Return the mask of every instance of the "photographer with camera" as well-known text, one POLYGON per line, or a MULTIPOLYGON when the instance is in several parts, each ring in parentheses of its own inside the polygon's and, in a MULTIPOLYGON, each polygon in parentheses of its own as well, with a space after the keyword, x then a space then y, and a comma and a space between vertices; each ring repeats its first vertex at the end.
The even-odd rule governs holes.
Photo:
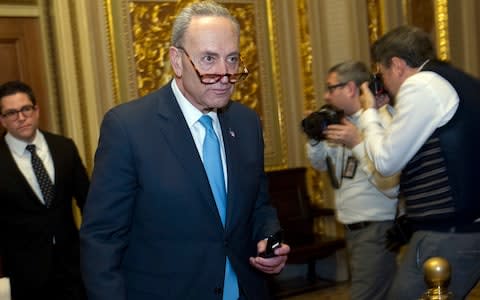
POLYGON ((392 286, 388 299, 418 299, 425 289, 422 266, 426 259, 435 256, 440 256, 448 260, 452 268, 450 287, 455 299, 464 299, 480 278, 480 198, 478 174, 480 167, 480 158, 478 154, 480 125, 478 121, 480 114, 480 103, 478 96, 480 89, 480 81, 446 63, 436 60, 434 47, 429 34, 415 27, 401 26, 389 32, 378 40, 372 47, 373 58, 383 76, 385 87, 391 95, 395 96, 395 114, 389 126, 384 127, 379 124, 379 115, 375 107, 375 97, 370 93, 366 82, 362 86, 362 105, 365 109, 360 123, 364 136, 365 149, 379 172, 385 175, 401 172, 400 189, 405 199, 406 216, 415 232, 413 234, 392 286))
MULTIPOLYGON (((309 139, 307 146, 308 157, 313 167, 321 171, 328 170, 335 190, 336 215, 338 220, 345 225, 345 235, 349 257, 349 265, 351 269, 351 299, 360 300, 384 299, 388 290, 396 269, 396 253, 385 247, 386 241, 385 234, 391 227, 396 214, 398 183, 398 176, 382 177, 376 172, 365 153, 361 135, 356 126, 361 113, 360 94, 360 84, 370 79, 370 73, 364 63, 353 61, 347 61, 334 66, 328 72, 325 98, 328 104, 318 111, 311 114, 302 121, 302 126, 309 139)), ((381 109, 385 124, 389 121, 390 116, 386 105, 381 109)), ((378 97, 385 102, 389 101, 388 94, 378 97)))

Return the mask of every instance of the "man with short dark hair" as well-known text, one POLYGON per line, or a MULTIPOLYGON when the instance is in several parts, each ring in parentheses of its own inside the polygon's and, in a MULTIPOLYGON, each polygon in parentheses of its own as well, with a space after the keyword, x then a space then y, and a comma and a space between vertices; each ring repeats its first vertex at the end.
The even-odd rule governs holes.
POLYGON ((72 198, 73 196, 81 209, 85 201, 89 185, 89 179, 76 147, 70 139, 38 129, 40 110, 32 90, 27 84, 19 81, 11 81, 0 86, 0 121, 7 132, 0 140, 0 200, 0 254, 3 258, 5 276, 10 277, 12 297, 16 300, 45 299, 68 300, 86 299, 85 293, 80 274, 79 255, 79 238, 72 211, 72 198))
POLYGON ((480 130, 480 103, 478 96, 480 89, 480 81, 453 67, 436 59, 434 46, 428 34, 417 27, 401 26, 389 32, 375 42, 372 48, 374 60, 383 76, 385 87, 395 98, 395 112, 391 124, 385 127, 380 126, 377 112, 374 108, 375 99, 369 91, 366 83, 362 85, 364 113, 360 116, 367 153, 380 173, 387 175, 401 171, 400 189, 405 199, 406 216, 415 231, 391 289, 389 299, 418 299, 425 290, 422 265, 429 257, 438 256, 446 258, 452 266, 451 280, 449 288, 454 294, 454 299, 463 299, 480 278, 480 193, 478 175, 480 168, 479 141, 478 137, 480 130))

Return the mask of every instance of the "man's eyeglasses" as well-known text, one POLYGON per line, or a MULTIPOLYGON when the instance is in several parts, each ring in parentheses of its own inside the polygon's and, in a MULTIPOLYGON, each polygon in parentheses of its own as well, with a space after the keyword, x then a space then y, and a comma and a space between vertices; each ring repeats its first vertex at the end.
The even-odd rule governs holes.
POLYGON ((184 48, 179 46, 180 47, 175 47, 178 49, 183 51, 189 60, 193 67, 200 80, 203 84, 212 84, 216 83, 221 80, 224 76, 227 76, 229 83, 234 84, 246 78, 248 74, 248 70, 241 59, 240 57, 240 61, 243 66, 243 72, 236 73, 230 74, 232 73, 218 74, 201 74, 193 62, 191 58, 187 52, 184 48))
POLYGON ((6 119, 9 121, 16 121, 19 117, 19 112, 20 114, 21 112, 24 117, 31 117, 33 113, 36 109, 36 105, 26 105, 17 110, 8 110, 5 112, 1 114, 1 117, 6 119))
POLYGON ((329 93, 333 93, 336 88, 337 90, 337 88, 345 86, 348 82, 342 82, 344 83, 340 83, 332 85, 327 85, 326 87, 326 91, 327 89, 329 93))

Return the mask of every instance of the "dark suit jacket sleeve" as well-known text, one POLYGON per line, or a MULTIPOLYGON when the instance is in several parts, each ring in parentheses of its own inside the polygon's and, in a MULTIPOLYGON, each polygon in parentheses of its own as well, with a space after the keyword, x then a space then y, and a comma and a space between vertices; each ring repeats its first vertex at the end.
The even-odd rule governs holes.
POLYGON ((90 182, 87 172, 78 152, 78 150, 73 141, 70 140, 72 147, 73 156, 74 162, 74 169, 72 170, 73 182, 74 186, 73 191, 73 195, 76 201, 78 207, 83 211, 84 205, 86 201, 88 191, 90 182))
POLYGON ((126 299, 124 279, 120 271, 120 265, 126 248, 137 185, 133 159, 128 136, 115 112, 111 111, 105 117, 101 127, 99 144, 95 157, 95 164, 90 189, 84 209, 83 222, 80 231, 80 242, 82 275, 87 289, 88 298, 92 300, 114 299, 119 300, 126 299))
POLYGON ((257 142, 259 150, 258 157, 260 158, 259 169, 259 177, 260 181, 258 194, 254 214, 254 240, 258 241, 265 238, 269 235, 281 229, 277 216, 276 209, 272 207, 268 191, 268 183, 266 175, 264 171, 264 147, 263 134, 260 119, 256 116, 258 137, 257 142))

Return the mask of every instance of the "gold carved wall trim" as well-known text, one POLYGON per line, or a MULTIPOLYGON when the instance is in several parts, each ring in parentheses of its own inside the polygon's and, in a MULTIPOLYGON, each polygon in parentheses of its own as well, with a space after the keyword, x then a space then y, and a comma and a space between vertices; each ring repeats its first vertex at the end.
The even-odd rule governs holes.
POLYGON ((114 15, 112 2, 113 0, 105 0, 103 4, 104 8, 106 23, 105 34, 106 32, 108 42, 107 45, 107 51, 108 55, 107 59, 109 60, 111 66, 109 76, 113 86, 113 103, 117 105, 120 103, 120 86, 119 75, 118 77, 119 72, 117 54, 117 50, 115 42, 115 35, 113 21, 114 15))
MULTIPOLYGON (((111 0, 104 0, 108 23, 113 76, 119 98, 115 104, 127 101, 149 93, 169 82, 172 78, 168 56, 171 28, 174 16, 185 5, 192 1, 153 0, 149 1, 111 0)), ((260 115, 263 124, 265 145, 265 164, 267 169, 284 168, 287 164, 286 142, 284 138, 284 116, 279 79, 280 73, 276 68, 278 64, 278 56, 276 46, 275 20, 272 12, 275 8, 271 0, 262 1, 250 0, 224 0, 220 2, 232 11, 241 24, 242 31, 240 43, 241 55, 250 72, 246 80, 238 84, 232 98, 252 108, 260 115)))
POLYGON ((445 61, 449 60, 450 56, 450 51, 448 29, 448 0, 436 0, 434 8, 435 10, 436 46, 438 58, 445 61))
POLYGON ((448 21, 448 0, 394 0, 388 1, 388 8, 383 0, 366 0, 368 7, 368 18, 369 40, 371 44, 388 30, 392 28, 403 24, 407 24, 419 27, 431 34, 435 44, 437 52, 437 57, 442 60, 450 60, 450 51, 448 21), (391 11, 396 5, 402 9, 402 20, 396 20, 398 24, 390 24, 390 28, 386 28, 386 18, 395 19, 391 11))
POLYGON ((379 37, 385 33, 385 29, 384 14, 382 13, 384 9, 383 0, 367 0, 367 6, 369 23, 368 25, 369 37, 369 41, 372 45, 379 37))

